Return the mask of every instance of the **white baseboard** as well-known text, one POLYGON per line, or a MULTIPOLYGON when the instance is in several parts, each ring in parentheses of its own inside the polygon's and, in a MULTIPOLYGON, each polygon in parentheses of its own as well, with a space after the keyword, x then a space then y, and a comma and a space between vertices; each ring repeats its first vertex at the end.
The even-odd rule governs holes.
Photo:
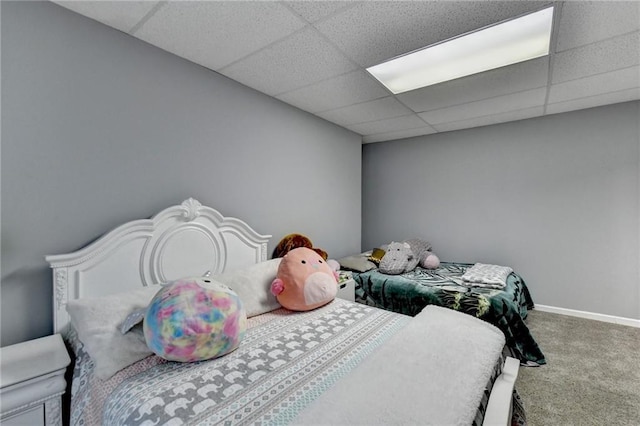
POLYGON ((636 319, 621 317, 589 312, 557 307, 535 304, 535 310, 566 315, 601 321, 611 323, 640 328, 640 320, 636 319))

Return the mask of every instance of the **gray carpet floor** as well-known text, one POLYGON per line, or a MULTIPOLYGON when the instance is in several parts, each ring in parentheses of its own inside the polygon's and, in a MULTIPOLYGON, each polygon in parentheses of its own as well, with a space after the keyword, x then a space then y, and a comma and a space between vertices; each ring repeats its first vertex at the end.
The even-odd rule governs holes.
POLYGON ((539 367, 521 367, 516 386, 523 400, 529 426, 564 425, 608 425, 640 425, 640 328, 625 326, 533 310, 529 313, 527 324, 546 357, 547 365, 539 367))

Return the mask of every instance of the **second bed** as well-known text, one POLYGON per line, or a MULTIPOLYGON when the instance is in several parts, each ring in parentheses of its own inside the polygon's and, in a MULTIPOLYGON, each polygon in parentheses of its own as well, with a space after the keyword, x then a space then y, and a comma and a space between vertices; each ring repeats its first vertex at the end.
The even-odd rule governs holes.
POLYGON ((525 323, 528 311, 535 306, 525 282, 519 274, 511 273, 507 279, 506 286, 502 289, 487 288, 465 285, 461 277, 473 265, 465 263, 442 262, 437 269, 426 269, 419 267, 399 275, 390 275, 382 273, 377 269, 352 273, 355 283, 355 297, 357 302, 408 315, 415 316, 427 305, 435 305, 452 309, 480 318, 498 327, 505 335, 507 346, 514 356, 526 365, 535 366, 546 364, 545 357, 525 323))

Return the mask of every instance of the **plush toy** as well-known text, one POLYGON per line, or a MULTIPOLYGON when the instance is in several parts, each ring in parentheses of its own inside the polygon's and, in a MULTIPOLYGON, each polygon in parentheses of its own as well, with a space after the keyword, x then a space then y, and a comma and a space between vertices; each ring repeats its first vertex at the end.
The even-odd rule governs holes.
POLYGON ((431 251, 427 251, 423 256, 420 261, 420 265, 422 268, 429 269, 436 269, 440 266, 440 261, 438 257, 433 253, 431 251))
POLYGON ((308 311, 327 304, 335 298, 338 290, 338 272, 331 267, 318 253, 306 247, 299 247, 288 252, 283 258, 279 266, 276 277, 271 286, 271 291, 283 307, 296 311, 308 311))
POLYGON ((440 262, 438 258, 431 250, 431 244, 426 241, 419 239, 411 239, 405 241, 410 247, 415 257, 414 261, 410 262, 407 270, 413 270, 418 264, 425 269, 435 269, 439 266, 440 262))
POLYGON ((313 247, 313 244, 309 238, 301 234, 289 234, 282 239, 275 248, 272 255, 273 258, 279 258, 283 257, 290 251, 296 248, 305 247, 310 249, 316 252, 325 260, 328 258, 328 254, 322 249, 313 247))
POLYGON ((235 292, 222 284, 205 278, 176 280, 163 286, 153 298, 146 310, 143 326, 145 339, 150 349, 157 355, 168 360, 186 362, 205 360, 225 355, 238 347, 245 333, 247 317, 242 302, 235 292))
POLYGON ((419 261, 415 256, 411 249, 410 245, 406 242, 391 242, 386 248, 385 253, 380 262, 379 267, 380 272, 391 275, 397 275, 414 269, 419 261))
POLYGON ((329 259, 326 261, 329 266, 334 272, 335 273, 333 274, 338 273, 339 276, 340 263, 334 259, 329 259))

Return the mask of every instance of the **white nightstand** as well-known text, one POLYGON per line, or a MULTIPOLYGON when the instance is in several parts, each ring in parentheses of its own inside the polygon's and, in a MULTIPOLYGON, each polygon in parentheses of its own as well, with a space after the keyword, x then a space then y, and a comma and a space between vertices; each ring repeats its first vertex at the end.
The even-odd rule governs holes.
POLYGON ((17 344, 0 348, 0 422, 3 426, 18 425, 62 425, 62 416, 61 395, 65 392, 66 384, 64 377, 65 371, 70 362, 69 356, 60 335, 57 334, 17 344))
POLYGON ((339 286, 337 296, 339 298, 353 302, 355 302, 355 282, 352 277, 350 272, 340 271, 340 275, 339 286))

